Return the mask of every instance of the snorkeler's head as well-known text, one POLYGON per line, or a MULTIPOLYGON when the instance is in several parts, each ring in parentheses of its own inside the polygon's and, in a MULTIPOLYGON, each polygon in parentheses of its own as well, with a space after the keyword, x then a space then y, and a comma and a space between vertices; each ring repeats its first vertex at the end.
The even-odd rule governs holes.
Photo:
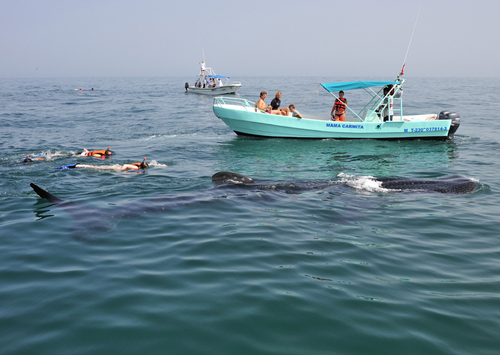
POLYGON ((149 167, 149 165, 150 164, 146 163, 146 156, 141 163, 140 166, 141 169, 145 169, 149 167))
POLYGON ((105 154, 106 156, 111 155, 113 154, 111 150, 110 151, 110 146, 106 149, 105 154))
POLYGON ((33 160, 29 158, 29 154, 27 154, 27 156, 23 161, 23 163, 28 163, 33 162, 33 160))

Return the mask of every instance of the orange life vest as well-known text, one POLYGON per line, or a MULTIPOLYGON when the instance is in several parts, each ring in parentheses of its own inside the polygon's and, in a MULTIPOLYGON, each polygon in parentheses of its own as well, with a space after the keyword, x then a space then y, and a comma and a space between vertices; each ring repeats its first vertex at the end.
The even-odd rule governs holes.
POLYGON ((97 150, 95 151, 90 151, 85 154, 85 156, 89 157, 87 156, 102 155, 100 156, 106 155, 106 150, 97 150))
POLYGON ((346 98, 342 98, 344 99, 336 99, 335 102, 334 107, 335 111, 345 111, 346 107, 345 102, 346 102, 346 98))

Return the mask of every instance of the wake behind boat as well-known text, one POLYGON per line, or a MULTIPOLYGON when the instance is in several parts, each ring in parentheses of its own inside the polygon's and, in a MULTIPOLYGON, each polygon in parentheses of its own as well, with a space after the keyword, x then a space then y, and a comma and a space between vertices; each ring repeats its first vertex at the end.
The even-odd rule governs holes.
POLYGON ((357 113, 347 104, 344 110, 349 114, 344 121, 332 121, 331 116, 302 114, 302 118, 270 114, 255 107, 255 103, 245 99, 214 97, 213 112, 238 135, 244 135, 279 138, 310 138, 323 139, 327 138, 342 139, 422 139, 443 140, 452 139, 461 122, 458 113, 443 111, 439 114, 403 115, 402 88, 405 81, 399 75, 395 81, 361 81, 330 83, 321 83, 322 87, 338 100, 336 91, 364 90, 371 96, 371 100, 357 113), (373 88, 380 88, 376 92, 373 88))
POLYGON ((200 72, 194 85, 192 85, 188 82, 185 83, 185 88, 186 92, 191 92, 199 94, 209 95, 213 95, 234 94, 242 86, 239 81, 231 82, 229 81, 230 77, 215 74, 212 68, 206 67, 204 61, 200 63, 201 65, 200 72))

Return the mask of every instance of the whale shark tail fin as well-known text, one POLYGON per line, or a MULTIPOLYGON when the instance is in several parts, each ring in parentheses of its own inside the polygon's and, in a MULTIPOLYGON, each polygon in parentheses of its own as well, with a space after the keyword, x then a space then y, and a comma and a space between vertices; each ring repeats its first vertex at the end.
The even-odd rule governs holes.
POLYGON ((235 183, 251 183, 255 182, 255 180, 251 178, 241 174, 230 171, 222 171, 215 173, 212 177, 212 181, 218 183, 226 183, 230 182, 235 183))
POLYGON ((30 185, 33 189, 41 198, 45 198, 46 199, 50 202, 56 204, 64 202, 64 201, 57 197, 51 194, 47 191, 41 188, 33 183, 30 183, 30 185))
POLYGON ((119 219, 121 216, 114 217, 111 213, 95 208, 87 206, 70 201, 66 201, 61 199, 36 185, 32 183, 30 185, 37 194, 51 203, 61 208, 72 216, 75 222, 70 229, 70 234, 74 239, 82 241, 90 242, 93 240, 92 235, 98 233, 105 232, 113 229, 115 224, 112 220, 119 219))

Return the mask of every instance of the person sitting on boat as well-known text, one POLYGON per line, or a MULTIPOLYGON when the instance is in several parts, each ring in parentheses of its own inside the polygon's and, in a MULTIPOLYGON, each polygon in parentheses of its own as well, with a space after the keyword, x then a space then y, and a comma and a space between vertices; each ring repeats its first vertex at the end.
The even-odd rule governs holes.
POLYGON ((259 109, 267 113, 271 113, 271 106, 267 106, 267 105, 264 100, 265 100, 267 96, 267 92, 263 91, 260 93, 260 97, 259 100, 255 103, 256 113, 258 108, 259 109))
POLYGON ((344 91, 339 91, 339 98, 335 100, 334 106, 333 107, 331 111, 332 120, 337 121, 345 121, 346 113, 347 100, 344 96, 344 91))
POLYGON ((218 77, 216 86, 218 87, 222 87, 223 85, 223 84, 220 78, 219 79, 218 77))
POLYGON ((282 109, 279 108, 281 103, 281 99, 280 101, 282 95, 280 91, 276 92, 275 97, 272 101, 270 105, 271 107, 271 113, 274 114, 279 115, 288 116, 290 111, 288 107, 286 107, 282 109))
POLYGON ((282 95, 280 91, 278 91, 277 93, 276 91, 275 97, 271 102, 270 107, 271 105, 271 113, 280 115, 282 114, 280 108, 281 100, 280 100, 282 95))
POLYGON ((85 147, 83 151, 76 154, 78 156, 82 156, 86 157, 90 156, 101 157, 109 156, 113 154, 109 146, 108 149, 104 150, 88 151, 85 147))
POLYGON ((142 169, 144 170, 149 167, 149 165, 146 161, 146 157, 145 157, 142 162, 135 163, 129 164, 125 164, 121 166, 117 165, 111 166, 101 166, 89 165, 77 163, 69 165, 58 167, 54 169, 58 169, 63 170, 69 169, 80 168, 89 168, 105 170, 118 170, 116 171, 125 170, 138 170, 142 169))
POLYGON ((301 118, 303 118, 299 111, 294 108, 296 107, 292 104, 288 107, 290 114, 291 112, 292 117, 301 118))

